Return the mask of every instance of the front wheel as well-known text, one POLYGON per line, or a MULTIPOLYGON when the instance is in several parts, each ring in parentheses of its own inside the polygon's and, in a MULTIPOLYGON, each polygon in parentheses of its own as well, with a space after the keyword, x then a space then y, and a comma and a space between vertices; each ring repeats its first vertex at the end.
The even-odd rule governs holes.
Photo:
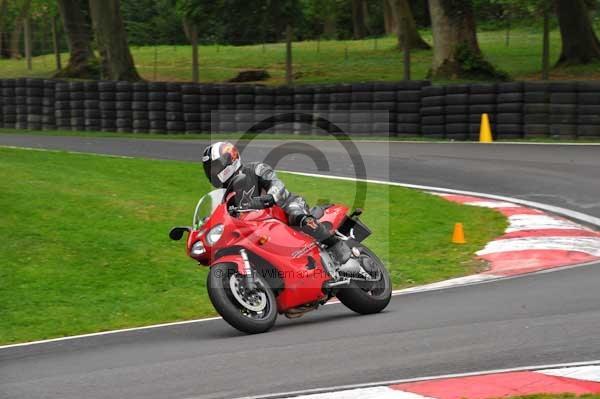
POLYGON ((372 279, 377 281, 368 281, 352 280, 348 286, 339 290, 336 295, 340 302, 350 309, 360 314, 371 314, 380 312, 390 303, 392 291, 391 279, 389 273, 379 258, 365 246, 355 243, 348 243, 359 248, 361 252, 360 260, 365 270, 370 274, 372 279))
POLYGON ((228 263, 223 263, 212 266, 208 275, 207 284, 209 297, 217 312, 233 327, 243 332, 253 334, 266 332, 273 327, 277 317, 277 308, 275 296, 273 292, 259 275, 255 276, 257 288, 253 292, 247 289, 245 283, 245 276, 239 273, 235 265, 228 263))

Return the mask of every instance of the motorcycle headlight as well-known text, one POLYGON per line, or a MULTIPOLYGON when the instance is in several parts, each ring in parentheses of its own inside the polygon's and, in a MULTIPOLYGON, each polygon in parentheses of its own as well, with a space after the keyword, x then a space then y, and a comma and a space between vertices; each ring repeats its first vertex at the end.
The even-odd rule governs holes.
POLYGON ((214 227, 207 233, 206 238, 207 244, 211 246, 215 244, 221 237, 223 233, 224 228, 222 224, 221 224, 214 227))
POLYGON ((201 255, 205 253, 206 251, 202 242, 201 241, 197 241, 199 242, 194 243, 192 247, 190 252, 191 256, 195 256, 196 257, 201 255))

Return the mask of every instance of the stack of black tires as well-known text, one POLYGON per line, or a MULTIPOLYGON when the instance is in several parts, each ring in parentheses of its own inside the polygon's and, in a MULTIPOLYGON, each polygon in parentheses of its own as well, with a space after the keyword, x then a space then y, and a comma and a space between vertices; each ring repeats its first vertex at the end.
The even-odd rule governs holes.
MULTIPOLYGON (((217 117, 218 121, 214 121, 218 125, 217 132, 222 133, 230 133, 236 131, 236 123, 235 119, 236 109, 236 89, 234 86, 226 85, 219 85, 218 90, 218 115, 217 117)), ((211 122, 214 114, 211 114, 211 122)))
POLYGON ((148 103, 149 99, 148 94, 148 84, 144 82, 137 82, 132 84, 133 92, 133 99, 131 106, 133 112, 132 116, 133 120, 133 132, 138 133, 148 133, 150 128, 148 109, 148 103))
POLYGON ((577 86, 577 108, 578 112, 577 121, 577 136, 580 138, 600 137, 600 83, 596 82, 580 82, 577 86))
POLYGON ((236 106, 236 111, 234 115, 235 129, 236 132, 244 132, 254 125, 254 109, 255 105, 254 100, 254 86, 250 85, 240 85, 235 87, 235 97, 234 101, 236 106))
POLYGON ((293 112, 294 106, 293 102, 294 98, 294 91, 292 87, 280 86, 275 89, 275 103, 274 110, 277 116, 278 122, 274 128, 274 132, 288 134, 293 132, 294 119, 293 112))
POLYGON ((85 97, 84 82, 69 82, 70 110, 71 130, 76 131, 81 131, 85 130, 85 97))
POLYGON ((406 82, 401 85, 396 92, 395 117, 395 127, 394 132, 396 136, 419 136, 421 133, 421 117, 420 113, 421 105, 422 88, 428 84, 428 82, 406 82))
POLYGON ((70 95, 70 83, 63 81, 57 81, 55 85, 55 91, 54 96, 55 100, 54 107, 54 112, 56 128, 60 130, 71 130, 71 118, 70 95))
POLYGON ((116 82, 116 91, 115 96, 116 100, 115 104, 116 110, 116 127, 118 132, 133 132, 133 111, 132 107, 133 99, 133 85, 129 82, 116 82))
POLYGON ((107 132, 113 132, 117 130, 116 118, 116 82, 112 81, 103 81, 98 83, 98 96, 99 104, 98 102, 100 122, 100 130, 107 132))
POLYGON ((349 121, 349 134, 354 135, 369 135, 372 127, 374 95, 375 87, 373 83, 352 84, 352 100, 349 121))
POLYGON ((500 83, 498 87, 496 117, 496 135, 504 139, 515 139, 523 137, 523 91, 524 87, 523 82, 509 82, 507 83, 500 83))
POLYGON ((53 80, 44 80, 43 83, 42 113, 42 130, 52 130, 56 129, 55 106, 55 90, 57 81, 53 80))
POLYGON ((101 112, 99 106, 100 101, 99 99, 98 82, 94 81, 89 81, 84 84, 85 95, 84 106, 85 110, 84 114, 85 118, 85 131, 101 131, 101 112))
POLYGON ((497 84, 471 84, 469 87, 469 138, 472 140, 478 140, 480 132, 482 117, 483 114, 487 114, 493 132, 496 132, 496 123, 497 93, 497 84))
POLYGON ((422 88, 421 107, 420 111, 421 117, 421 131, 423 136, 433 138, 438 138, 440 139, 445 137, 445 92, 446 88, 443 86, 427 86, 422 88))
POLYGON ((528 138, 543 137, 548 137, 550 130, 550 85, 545 82, 526 82, 524 85, 524 91, 523 100, 524 104, 523 109, 524 126, 523 127, 524 137, 528 138))
POLYGON ((2 101, 1 105, 2 111, 2 126, 5 128, 14 128, 16 124, 17 118, 17 114, 15 98, 15 88, 16 82, 12 79, 8 79, 6 80, 2 80, 1 92, 2 94, 2 101))
POLYGON ((550 131, 550 135, 555 138, 568 139, 575 138, 577 133, 577 86, 576 82, 552 82, 550 85, 551 96, 550 94, 550 118, 551 122, 550 131))
POLYGON ((32 130, 42 130, 42 121, 43 115, 42 110, 43 106, 42 105, 44 98, 44 81, 37 79, 27 79, 27 94, 26 98, 27 108, 27 129, 32 130))
POLYGON ((352 124, 350 123, 353 92, 353 87, 349 84, 338 84, 340 85, 330 86, 329 104, 327 118, 327 122, 322 122, 323 126, 328 129, 331 134, 344 136, 352 134, 352 124))
POLYGON ((162 82, 148 82, 148 109, 149 131, 151 133, 165 133, 167 129, 166 112, 166 96, 167 92, 166 87, 166 83, 162 82))
POLYGON ((166 83, 166 90, 165 114, 166 124, 166 129, 169 134, 185 132, 185 125, 182 98, 182 85, 178 83, 166 83))
POLYGON ((16 123, 15 127, 18 129, 27 129, 27 89, 27 79, 23 78, 15 79, 15 97, 16 113, 16 123))
POLYGON ((465 140, 469 138, 469 85, 450 85, 446 87, 445 104, 444 115, 445 113, 445 130, 446 138, 454 140, 465 140))
MULTIPOLYGON (((313 90, 314 94, 313 99, 312 111, 313 115, 313 123, 309 133, 312 134, 325 134, 325 132, 329 130, 330 126, 328 121, 331 102, 331 95, 334 87, 327 85, 316 85, 313 90)), ((350 122, 348 119, 348 127, 350 122)))
MULTIPOLYGON (((312 123, 313 121, 312 112, 314 100, 314 87, 310 85, 296 87, 294 91, 294 111, 296 115, 295 119, 293 132, 296 134, 303 134, 301 135, 311 134, 312 130, 312 123)), ((345 122, 347 123, 347 110, 346 113, 346 118, 345 122)))

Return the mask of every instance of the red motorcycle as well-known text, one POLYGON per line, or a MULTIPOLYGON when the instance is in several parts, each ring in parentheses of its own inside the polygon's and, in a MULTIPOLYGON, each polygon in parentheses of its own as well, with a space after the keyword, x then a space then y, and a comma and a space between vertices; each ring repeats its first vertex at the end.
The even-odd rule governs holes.
POLYGON ((209 297, 217 312, 234 328, 247 333, 260 333, 268 331, 274 324, 279 313, 291 318, 299 317, 336 297, 348 308, 360 314, 370 314, 382 311, 391 299, 391 281, 388 271, 374 253, 361 243, 371 232, 359 219, 360 209, 348 215, 349 209, 342 205, 332 205, 312 208, 311 212, 320 222, 325 224, 349 246, 353 255, 342 264, 338 263, 325 247, 308 235, 288 225, 284 211, 277 206, 264 209, 251 209, 237 205, 235 199, 242 191, 233 189, 235 182, 244 179, 244 175, 238 175, 227 189, 214 190, 201 198, 197 205, 191 227, 175 227, 169 233, 171 239, 180 240, 187 231, 187 254, 204 266, 210 266, 207 283, 209 297))

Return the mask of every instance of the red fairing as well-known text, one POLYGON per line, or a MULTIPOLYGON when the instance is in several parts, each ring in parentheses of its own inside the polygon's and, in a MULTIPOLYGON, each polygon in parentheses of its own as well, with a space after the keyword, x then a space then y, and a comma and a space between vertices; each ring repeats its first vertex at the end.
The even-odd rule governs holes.
MULTIPOLYGON (((283 286, 277 297, 278 312, 283 313, 290 309, 317 302, 327 298, 322 285, 331 278, 323 266, 318 245, 313 238, 287 225, 287 219, 283 210, 276 206, 265 210, 242 213, 237 216, 230 215, 225 205, 221 204, 199 230, 190 232, 188 239, 188 255, 193 245, 201 240, 207 252, 194 258, 204 265, 212 265, 225 262, 237 264, 238 273, 245 274, 244 262, 240 254, 240 249, 245 249, 251 260, 262 259, 261 264, 270 265, 269 275, 281 279, 283 286), (220 224, 223 224, 223 232, 220 239, 212 246, 208 245, 206 235, 211 229, 220 224)), ((343 220, 347 207, 330 207, 322 219, 331 222, 333 226, 338 226, 343 220)))
POLYGON ((333 205, 325 210, 324 216, 318 220, 322 223, 327 222, 331 224, 333 230, 337 230, 341 225, 344 221, 349 210, 349 208, 345 206, 341 205, 333 205))

